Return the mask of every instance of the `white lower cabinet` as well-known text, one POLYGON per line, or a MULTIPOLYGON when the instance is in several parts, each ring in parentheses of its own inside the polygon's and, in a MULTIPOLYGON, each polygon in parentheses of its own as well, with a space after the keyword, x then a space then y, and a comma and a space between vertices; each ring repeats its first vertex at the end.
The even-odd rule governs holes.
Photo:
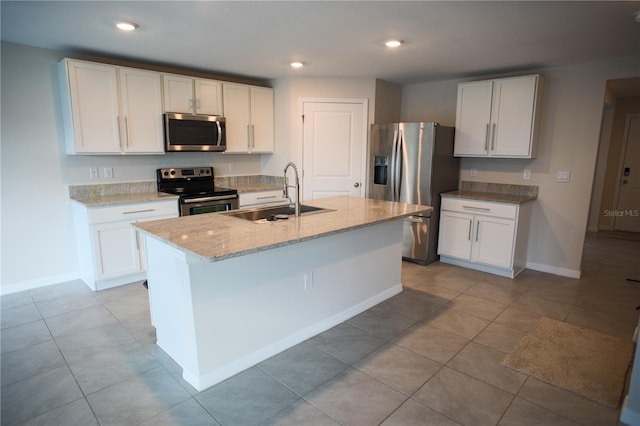
POLYGON ((146 268, 144 250, 144 241, 130 224, 134 222, 174 217, 178 217, 178 208, 176 199, 112 206, 90 207, 74 202, 74 214, 82 278, 89 287, 95 291, 146 279, 146 268))
POLYGON ((288 203, 287 199, 283 198, 283 190, 271 190, 269 191, 263 191, 240 193, 239 196, 239 204, 240 208, 251 207, 257 207, 275 204, 283 204, 288 203))
POLYGON ((509 204, 448 197, 443 196, 441 207, 438 252, 441 262, 453 264, 513 278, 525 268, 531 203, 517 204, 509 204))

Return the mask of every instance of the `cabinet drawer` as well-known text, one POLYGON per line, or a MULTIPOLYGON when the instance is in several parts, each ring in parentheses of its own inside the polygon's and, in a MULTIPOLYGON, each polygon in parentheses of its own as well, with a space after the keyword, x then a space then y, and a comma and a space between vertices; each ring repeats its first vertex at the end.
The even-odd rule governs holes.
POLYGON ((513 204, 509 204, 461 198, 443 197, 441 204, 441 209, 444 210, 461 212, 478 215, 483 215, 511 219, 515 219, 517 215, 518 206, 513 204))
POLYGON ((152 219, 159 216, 178 216, 178 208, 176 199, 154 202, 136 203, 112 206, 88 208, 88 218, 90 224, 127 220, 132 222, 140 220, 152 219))
POLYGON ((244 193, 239 194, 239 203, 241 208, 247 206, 267 204, 276 203, 283 203, 287 201, 283 196, 282 190, 274 190, 272 191, 264 191, 244 193))

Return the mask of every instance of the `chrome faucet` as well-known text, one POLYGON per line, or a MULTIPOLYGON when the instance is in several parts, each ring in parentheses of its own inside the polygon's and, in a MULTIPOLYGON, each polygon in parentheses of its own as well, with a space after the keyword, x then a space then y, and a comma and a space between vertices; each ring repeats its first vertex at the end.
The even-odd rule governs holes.
POLYGON ((294 162, 289 162, 284 169, 283 197, 289 199, 290 204, 293 204, 290 197, 288 193, 288 188, 295 188, 296 192, 295 211, 295 216, 300 216, 300 188, 298 171, 296 166, 294 162), (287 185, 287 172, 290 166, 293 168, 295 175, 295 186, 287 185))

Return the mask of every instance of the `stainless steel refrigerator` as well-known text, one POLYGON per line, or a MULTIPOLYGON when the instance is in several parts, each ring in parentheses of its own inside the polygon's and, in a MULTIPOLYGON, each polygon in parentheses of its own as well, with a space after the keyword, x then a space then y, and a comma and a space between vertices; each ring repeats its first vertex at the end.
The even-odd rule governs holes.
POLYGON ((370 136, 367 195, 370 198, 433 206, 432 214, 421 216, 412 216, 404 220, 403 259, 422 264, 428 264, 437 260, 437 249, 440 200, 440 193, 458 189, 459 171, 459 159, 453 156, 453 144, 454 128, 439 125, 433 122, 372 124, 370 136))

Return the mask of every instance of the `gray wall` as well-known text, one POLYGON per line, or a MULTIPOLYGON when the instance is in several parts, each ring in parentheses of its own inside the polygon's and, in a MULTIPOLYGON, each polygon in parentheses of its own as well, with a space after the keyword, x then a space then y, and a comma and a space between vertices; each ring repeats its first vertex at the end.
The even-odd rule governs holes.
MULTIPOLYGON (((574 64, 562 67, 532 70, 528 73, 541 73, 545 80, 543 91, 542 113, 539 131, 538 157, 530 160, 467 158, 461 160, 461 179, 473 181, 539 185, 539 195, 533 209, 527 267, 567 276, 579 276, 582 251, 587 225, 605 94, 606 81, 610 79, 633 77, 639 74, 638 57, 629 57, 600 62, 574 64), (559 183, 555 181, 556 171, 571 171, 571 183, 559 183), (522 177, 524 168, 531 169, 531 180, 525 181, 522 177), (470 169, 477 169, 477 177, 470 177, 470 169)), ((403 86, 402 94, 402 117, 403 121, 434 120, 446 125, 455 125, 455 108, 458 83, 463 80, 448 80, 439 82, 403 86)), ((486 76, 478 79, 502 76, 486 76)))

